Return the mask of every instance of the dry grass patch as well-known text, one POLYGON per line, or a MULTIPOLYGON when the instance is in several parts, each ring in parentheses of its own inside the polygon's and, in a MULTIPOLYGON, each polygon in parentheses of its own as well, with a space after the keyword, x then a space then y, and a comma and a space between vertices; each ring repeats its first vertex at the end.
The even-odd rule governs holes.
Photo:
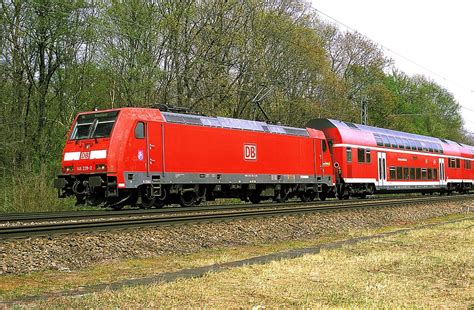
POLYGON ((51 271, 37 272, 21 275, 0 275, 0 299, 5 301, 22 297, 74 289, 83 286, 114 282, 134 278, 148 277, 162 273, 234 261, 276 252, 293 248, 301 248, 310 246, 316 243, 321 244, 351 237, 347 234, 321 236, 318 240, 305 240, 250 246, 213 249, 185 255, 165 255, 154 258, 132 259, 112 261, 80 270, 66 271, 51 271))
POLYGON ((78 298, 60 298, 39 303, 35 306, 47 308, 117 308, 168 307, 214 307, 219 308, 264 306, 272 308, 279 307, 307 307, 318 308, 361 307, 390 308, 396 307, 425 308, 465 308, 474 305, 473 283, 474 279, 474 225, 472 220, 413 231, 403 234, 366 242, 336 250, 324 250, 318 255, 307 255, 301 258, 233 269, 222 273, 210 274, 202 278, 182 280, 173 283, 127 288, 117 291, 106 291, 78 298))

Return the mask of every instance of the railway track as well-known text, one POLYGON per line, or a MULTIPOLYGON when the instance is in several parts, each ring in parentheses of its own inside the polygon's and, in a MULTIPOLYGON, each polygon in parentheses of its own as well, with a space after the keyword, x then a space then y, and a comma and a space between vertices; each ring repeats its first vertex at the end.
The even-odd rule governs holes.
MULTIPOLYGON (((198 213, 207 212, 240 210, 249 209, 276 208, 301 205, 316 205, 325 206, 358 203, 368 203, 382 201, 392 201, 405 200, 409 201, 419 199, 427 199, 427 197, 402 196, 404 197, 387 197, 372 199, 361 200, 357 199, 347 200, 339 201, 341 200, 315 201, 307 203, 297 201, 282 203, 276 203, 272 202, 256 204, 247 204, 243 203, 239 204, 219 205, 202 206, 185 208, 181 207, 166 207, 162 209, 150 209, 146 210, 140 209, 127 209, 118 211, 106 210, 67 211, 55 212, 14 213, 0 214, 0 224, 10 223, 15 222, 20 223, 35 222, 64 221, 90 219, 105 218, 131 217, 136 216, 143 216, 182 213, 198 213)), ((430 199, 436 199, 440 197, 433 197, 430 199)))
POLYGON ((374 201, 363 200, 342 204, 339 200, 329 204, 314 203, 310 205, 298 203, 272 204, 272 207, 259 205, 242 205, 246 208, 226 206, 227 209, 222 207, 206 210, 213 212, 202 213, 204 208, 193 208, 193 213, 186 210, 179 209, 167 212, 143 213, 148 217, 136 217, 137 213, 129 212, 125 214, 121 213, 118 218, 112 219, 102 214, 98 215, 94 218, 90 217, 83 221, 66 222, 63 220, 76 220, 78 217, 68 218, 62 218, 60 222, 34 224, 30 225, 8 226, 0 227, 0 239, 24 238, 38 236, 45 236, 59 234, 68 234, 78 232, 107 231, 109 230, 166 225, 189 224, 204 222, 227 221, 239 219, 300 214, 312 212, 325 212, 369 208, 397 206, 404 204, 415 204, 431 202, 469 200, 473 197, 469 195, 459 196, 406 198, 402 199, 386 199, 374 201))

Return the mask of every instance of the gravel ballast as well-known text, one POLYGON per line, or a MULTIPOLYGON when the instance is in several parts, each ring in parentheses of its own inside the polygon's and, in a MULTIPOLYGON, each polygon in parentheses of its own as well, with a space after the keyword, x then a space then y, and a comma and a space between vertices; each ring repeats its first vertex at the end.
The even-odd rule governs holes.
POLYGON ((278 241, 313 239, 319 236, 344 231, 418 222, 430 218, 466 212, 474 207, 473 201, 443 202, 426 205, 415 205, 401 206, 379 209, 369 209, 321 213, 254 219, 238 220, 229 222, 133 229, 120 231, 85 233, 77 233, 68 235, 4 241, 0 242, 0 274, 11 273, 17 274, 45 270, 73 270, 108 261, 127 258, 148 258, 168 254, 187 254, 210 248, 231 246, 263 244, 278 241))

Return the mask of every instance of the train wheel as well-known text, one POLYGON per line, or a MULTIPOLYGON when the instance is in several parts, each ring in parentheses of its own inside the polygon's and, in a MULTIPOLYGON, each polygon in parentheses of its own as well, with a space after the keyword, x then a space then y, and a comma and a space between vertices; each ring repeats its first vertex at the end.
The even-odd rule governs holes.
POLYGON ((186 191, 188 192, 183 192, 179 197, 179 204, 183 207, 190 207, 195 206, 198 198, 196 193, 193 191, 186 191))
POLYGON ((290 190, 286 188, 282 188, 282 189, 276 199, 277 202, 279 203, 283 203, 287 201, 289 194, 290 190))
POLYGON ((314 198, 314 193, 311 191, 306 191, 301 194, 300 193, 300 198, 302 202, 309 202, 313 200, 314 198))
POLYGON ((153 206, 159 209, 164 207, 166 203, 165 204, 165 200, 156 199, 153 205, 155 205, 153 206))
POLYGON ((145 196, 146 197, 142 197, 141 202, 137 203, 137 206, 142 209, 148 209, 153 207, 156 201, 156 198, 154 198, 150 199, 145 196))
POLYGON ((327 193, 323 191, 319 193, 319 198, 321 201, 325 201, 327 197, 327 193))
POLYGON ((135 205, 141 209, 147 209, 152 208, 155 202, 156 198, 151 196, 150 193, 150 188, 146 186, 141 186, 143 187, 138 188, 137 197, 138 195, 135 205))

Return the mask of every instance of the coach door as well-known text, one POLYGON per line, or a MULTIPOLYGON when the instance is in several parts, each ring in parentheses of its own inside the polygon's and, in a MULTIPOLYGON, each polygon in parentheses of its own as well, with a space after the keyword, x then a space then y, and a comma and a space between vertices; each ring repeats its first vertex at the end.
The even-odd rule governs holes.
POLYGON ((378 157, 378 186, 382 186, 386 185, 387 178, 386 171, 386 153, 382 152, 379 152, 377 153, 378 157))
POLYGON ((444 158, 440 158, 439 161, 439 174, 440 184, 441 186, 445 186, 446 184, 445 169, 445 165, 444 158))

